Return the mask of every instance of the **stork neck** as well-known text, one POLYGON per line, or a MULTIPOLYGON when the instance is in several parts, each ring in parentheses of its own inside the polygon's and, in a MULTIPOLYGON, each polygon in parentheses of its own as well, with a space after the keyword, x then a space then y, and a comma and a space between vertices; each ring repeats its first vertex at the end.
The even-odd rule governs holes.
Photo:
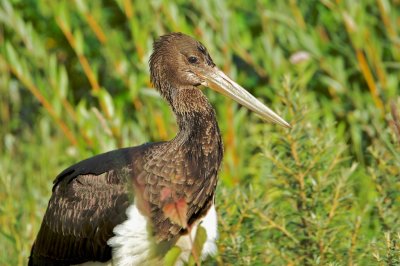
POLYGON ((172 106, 176 115, 179 128, 179 132, 171 144, 178 145, 181 149, 185 151, 191 171, 200 179, 195 179, 200 182, 204 182, 204 178, 216 181, 215 177, 222 161, 223 153, 223 146, 219 129, 216 119, 215 112, 211 105, 200 90, 196 89, 190 93, 189 89, 180 96, 186 98, 179 100, 176 98, 172 106), (184 97, 184 94, 188 95, 189 92, 189 97, 184 97))
POLYGON ((220 133, 218 125, 216 119, 215 114, 212 108, 209 113, 199 112, 194 111, 189 113, 177 114, 177 120, 179 128, 179 131, 176 138, 182 141, 187 142, 197 142, 201 140, 210 139, 212 138, 220 140, 220 133))
POLYGON ((193 142, 201 139, 212 138, 220 140, 220 133, 216 119, 215 112, 213 108, 204 95, 199 89, 195 88, 191 89, 184 89, 175 94, 171 100, 172 108, 176 115, 179 128, 179 132, 176 138, 176 140, 193 142))

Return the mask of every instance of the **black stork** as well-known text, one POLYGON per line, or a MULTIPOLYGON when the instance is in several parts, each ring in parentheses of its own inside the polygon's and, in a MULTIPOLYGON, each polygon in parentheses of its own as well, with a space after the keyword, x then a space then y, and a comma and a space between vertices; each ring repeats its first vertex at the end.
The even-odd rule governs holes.
POLYGON ((152 143, 111 151, 82 161, 64 170, 55 179, 51 197, 38 234, 31 251, 28 265, 69 265, 101 262, 116 265, 155 265, 162 264, 162 259, 171 246, 178 245, 182 250, 180 262, 187 260, 191 251, 191 238, 195 234, 200 223, 206 228, 207 238, 201 257, 216 253, 217 223, 214 199, 218 173, 223 155, 223 146, 214 110, 200 89, 201 86, 209 87, 231 98, 255 112, 263 118, 286 127, 291 126, 216 67, 206 49, 201 43, 182 33, 172 33, 160 37, 154 44, 149 63, 152 83, 173 109, 179 126, 179 133, 171 141, 152 143))

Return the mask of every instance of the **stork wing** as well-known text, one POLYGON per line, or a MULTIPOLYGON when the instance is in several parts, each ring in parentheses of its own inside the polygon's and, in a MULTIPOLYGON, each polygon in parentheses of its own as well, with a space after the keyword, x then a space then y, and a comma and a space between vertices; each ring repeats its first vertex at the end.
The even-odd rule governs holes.
MULTIPOLYGON (((215 190, 217 183, 218 168, 222 158, 222 150, 218 153, 210 153, 205 155, 201 153, 192 153, 190 149, 184 146, 170 145, 167 144, 151 151, 146 157, 141 173, 137 177, 138 182, 144 184, 143 195, 150 205, 152 223, 154 227, 153 232, 157 241, 161 241, 170 240, 182 233, 185 233, 186 229, 183 224, 173 219, 172 215, 168 213, 167 208, 173 204, 174 211, 184 213, 183 222, 190 226, 199 218, 204 216, 213 203, 215 190), (182 201, 186 203, 180 210, 178 206, 182 201)), ((207 143, 203 143, 202 147, 207 147, 207 143)), ((220 141, 217 139, 210 141, 220 141)), ((209 146, 214 146, 214 144, 209 144, 209 146)))
POLYGON ((125 212, 130 203, 127 188, 127 183, 132 173, 132 162, 138 147, 117 150, 96 156, 71 166, 61 173, 54 181, 53 193, 50 200, 37 238, 32 248, 29 265, 66 265, 82 263, 88 261, 108 261, 111 257, 111 249, 106 242, 113 234, 112 229, 127 218, 125 212))

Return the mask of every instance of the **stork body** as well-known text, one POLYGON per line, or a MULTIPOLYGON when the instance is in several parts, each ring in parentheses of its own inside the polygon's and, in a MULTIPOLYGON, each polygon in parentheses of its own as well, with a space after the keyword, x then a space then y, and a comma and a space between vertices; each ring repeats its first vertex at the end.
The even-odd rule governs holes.
POLYGON ((38 235, 32 248, 29 265, 64 265, 85 264, 93 262, 108 262, 114 265, 152 265, 162 264, 162 258, 174 244, 182 248, 181 261, 185 261, 190 256, 192 239, 200 222, 207 230, 207 239, 203 251, 203 257, 216 252, 217 223, 214 200, 218 171, 223 157, 223 146, 214 110, 198 86, 206 85, 233 98, 265 118, 288 127, 287 123, 219 71, 203 45, 190 37, 179 33, 173 33, 161 37, 154 45, 154 50, 150 60, 151 79, 156 88, 169 103, 176 116, 180 131, 172 141, 145 144, 140 146, 116 150, 87 159, 68 168, 58 175, 54 182, 53 192, 38 235))

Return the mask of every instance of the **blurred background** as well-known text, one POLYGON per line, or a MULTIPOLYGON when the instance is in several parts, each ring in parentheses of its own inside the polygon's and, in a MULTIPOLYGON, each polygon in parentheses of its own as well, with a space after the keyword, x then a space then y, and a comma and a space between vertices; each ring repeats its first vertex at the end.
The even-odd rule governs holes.
POLYGON ((2 0, 0 7, 0 265, 25 265, 51 193, 53 179, 64 168, 87 157, 113 149, 173 138, 177 131, 173 113, 150 84, 148 65, 153 40, 164 33, 179 31, 195 37, 207 47, 215 63, 229 75, 292 124, 293 128, 289 130, 263 122, 255 115, 222 96, 204 89, 216 111, 225 146, 225 155, 221 171, 216 201, 219 217, 218 255, 208 260, 205 265, 400 265, 400 96, 400 0, 335 1, 331 0, 311 1, 179 1, 157 0, 151 1, 105 0, 100 1, 2 0))

